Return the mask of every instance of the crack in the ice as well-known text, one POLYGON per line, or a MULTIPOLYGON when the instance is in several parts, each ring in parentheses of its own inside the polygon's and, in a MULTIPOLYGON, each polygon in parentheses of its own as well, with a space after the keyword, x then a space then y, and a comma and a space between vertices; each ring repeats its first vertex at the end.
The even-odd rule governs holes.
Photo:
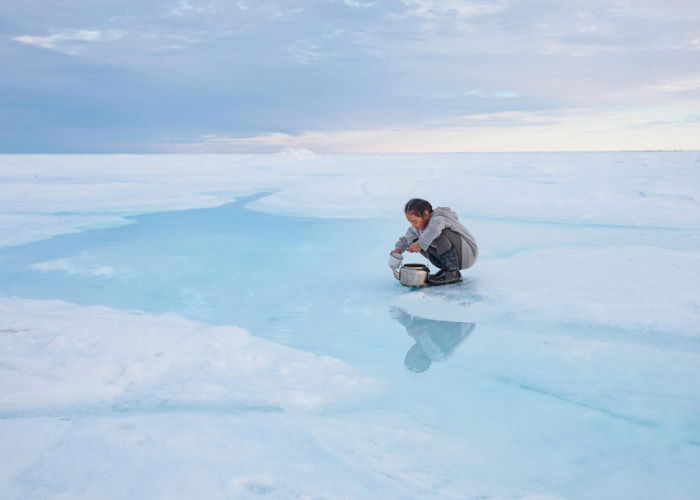
POLYGON ((624 421, 631 424, 653 428, 659 428, 659 424, 653 421, 627 415, 581 401, 573 399, 565 395, 547 390, 543 388, 532 385, 505 377, 495 376, 494 379, 498 382, 558 400, 562 402, 603 414, 612 418, 624 421))
POLYGON ((106 402, 95 405, 26 409, 0 411, 0 420, 22 419, 29 418, 58 418, 63 419, 93 417, 151 415, 170 413, 198 413, 221 414, 270 413, 284 413, 284 408, 275 405, 255 404, 248 405, 223 402, 194 402, 146 401, 122 401, 110 403, 106 402))

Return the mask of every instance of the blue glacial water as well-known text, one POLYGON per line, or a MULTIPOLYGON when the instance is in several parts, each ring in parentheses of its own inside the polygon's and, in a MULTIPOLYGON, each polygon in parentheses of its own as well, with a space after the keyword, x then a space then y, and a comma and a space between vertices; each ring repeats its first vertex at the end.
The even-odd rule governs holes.
POLYGON ((28 298, 55 298, 86 305, 99 305, 152 312, 176 312, 189 318, 213 324, 230 324, 243 327, 252 334, 319 354, 327 354, 362 362, 368 346, 387 347, 385 341, 403 328, 391 315, 390 298, 407 291, 395 281, 387 265, 389 249, 404 227, 391 228, 389 221, 319 219, 268 215, 243 209, 248 198, 217 208, 152 214, 133 218, 136 223, 115 228, 61 236, 49 240, 0 251, 0 293, 28 298), (67 266, 49 271, 31 267, 44 262, 68 262, 67 266))
MULTIPOLYGON (((612 482, 620 470, 630 470, 629 479, 649 473, 668 476, 671 469, 682 493, 694 490, 691 471, 700 465, 700 431, 697 418, 692 417, 700 407, 697 401, 675 401, 671 395, 627 391, 629 380, 640 367, 632 362, 625 372, 618 367, 630 360, 611 359, 612 371, 594 372, 586 365, 547 364, 532 339, 546 328, 506 321, 490 323, 441 321, 413 316, 391 304, 399 294, 416 293, 397 284, 387 266, 388 252, 406 227, 402 217, 363 220, 290 217, 253 212, 244 208, 253 196, 218 208, 152 214, 135 217, 130 225, 61 236, 45 241, 0 250, 0 294, 28 298, 59 299, 82 304, 152 312, 174 312, 205 323, 240 325, 251 334, 306 351, 337 357, 385 384, 381 394, 347 408, 328 410, 349 415, 399 415, 424 427, 479 445, 471 453, 481 455, 484 477, 514 486, 528 485, 572 496, 586 496, 586 490, 608 495, 617 491, 612 482), (667 404, 661 416, 648 408, 667 404)), ((659 244, 680 248, 689 244, 687 234, 658 230, 478 220, 466 223, 482 244, 482 259, 509 254, 528 247, 585 244, 594 240, 608 245, 659 244)), ((464 284, 455 285, 464 296, 478 300, 478 285, 466 271, 464 284)), ((602 332, 569 327, 558 335, 599 338, 602 332)))

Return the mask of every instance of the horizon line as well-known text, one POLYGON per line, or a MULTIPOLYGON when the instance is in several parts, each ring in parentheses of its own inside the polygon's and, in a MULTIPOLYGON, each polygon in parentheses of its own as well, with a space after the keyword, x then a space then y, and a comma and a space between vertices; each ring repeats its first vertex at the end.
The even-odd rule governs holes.
POLYGON ((486 150, 482 151, 396 151, 388 152, 384 151, 372 152, 326 152, 320 153, 308 148, 284 148, 276 151, 200 152, 157 152, 153 151, 125 152, 6 152, 0 151, 0 156, 116 156, 120 155, 129 156, 226 156, 243 155, 250 156, 255 155, 259 156, 276 155, 283 153, 306 152, 319 156, 362 155, 438 155, 461 154, 543 154, 566 153, 679 153, 683 152, 692 153, 700 153, 700 149, 627 149, 575 150, 515 150, 493 151, 486 150))

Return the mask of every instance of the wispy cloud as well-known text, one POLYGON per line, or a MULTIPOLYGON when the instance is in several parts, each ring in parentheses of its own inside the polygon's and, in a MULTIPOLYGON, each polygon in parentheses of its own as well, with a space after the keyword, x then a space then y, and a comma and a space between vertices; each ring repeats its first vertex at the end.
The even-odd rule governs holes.
POLYGON ((212 12, 214 8, 213 2, 209 1, 204 2, 200 2, 197 4, 193 4, 194 0, 180 0, 179 4, 175 7, 170 10, 168 15, 177 16, 181 16, 194 13, 195 14, 199 14, 207 12, 212 12))
POLYGON ((344 4, 350 7, 357 8, 366 8, 374 6, 376 4, 373 2, 364 2, 356 0, 343 0, 344 4))
POLYGON ((495 1, 489 2, 481 2, 466 0, 403 0, 403 3, 410 7, 409 14, 412 15, 432 19, 444 15, 455 15, 460 18, 470 18, 483 15, 496 13, 507 8, 507 3, 495 1))
POLYGON ((482 98, 492 98, 507 99, 511 99, 519 97, 518 93, 513 91, 503 90, 487 91, 479 88, 468 91, 463 95, 468 96, 472 96, 482 98))
POLYGON ((305 41, 296 41, 289 45, 287 49, 290 59, 301 64, 308 64, 314 61, 316 61, 324 57, 324 55, 319 45, 305 41))
POLYGON ((672 80, 663 81, 652 87, 652 88, 662 92, 674 93, 696 91, 700 91, 700 74, 672 80))
POLYGON ((369 129, 365 130, 309 131, 298 134, 270 133, 249 137, 206 136, 195 142, 161 145, 160 150, 165 152, 196 153, 275 152, 287 149, 306 149, 321 153, 466 152, 511 151, 562 151, 573 150, 584 151, 661 149, 696 149, 700 130, 700 112, 679 108, 639 109, 631 110, 582 108, 547 112, 509 112, 471 115, 463 117, 451 125, 369 129))
POLYGON ((117 30, 106 30, 81 29, 77 30, 69 30, 44 36, 23 35, 13 37, 13 40, 23 43, 45 48, 52 49, 64 42, 85 42, 83 43, 112 41, 117 40, 125 36, 125 32, 117 30))

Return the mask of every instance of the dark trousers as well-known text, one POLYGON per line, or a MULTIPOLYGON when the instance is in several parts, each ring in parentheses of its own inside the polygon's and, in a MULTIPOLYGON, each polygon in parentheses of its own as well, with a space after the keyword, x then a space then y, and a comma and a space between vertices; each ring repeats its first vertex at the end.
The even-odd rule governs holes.
POLYGON ((454 248, 459 261, 460 270, 463 263, 462 248, 462 239, 458 233, 446 227, 441 233, 431 244, 427 251, 421 250, 421 254, 427 258, 432 264, 441 269, 442 267, 440 256, 454 248))

